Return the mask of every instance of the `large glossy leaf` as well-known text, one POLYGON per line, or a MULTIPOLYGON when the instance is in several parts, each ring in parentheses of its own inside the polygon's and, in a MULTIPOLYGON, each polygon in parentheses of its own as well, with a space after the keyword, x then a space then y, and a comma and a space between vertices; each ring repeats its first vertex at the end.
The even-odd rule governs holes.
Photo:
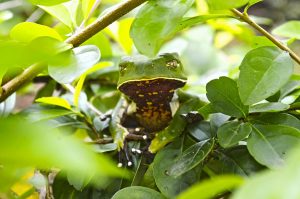
POLYGON ((69 0, 28 0, 33 4, 38 5, 51 6, 59 4, 64 2, 71 1, 69 0))
POLYGON ((184 192, 180 194, 177 198, 180 199, 189 199, 193 198, 202 199, 210 199, 214 198, 219 194, 221 194, 227 191, 237 188, 243 184, 244 182, 243 178, 239 176, 235 176, 231 175, 233 176, 219 176, 199 183, 194 185, 190 188, 184 192))
POLYGON ((300 21, 289 21, 275 28, 272 32, 274 34, 280 36, 292 38, 300 39, 300 31, 299 33, 300 25, 300 21))
POLYGON ((260 115, 259 117, 255 117, 251 123, 266 124, 271 124, 285 126, 293 127, 299 130, 300 130, 300 120, 293 116, 289 114, 285 113, 268 113, 266 114, 260 115))
POLYGON ((99 49, 96 47, 92 45, 88 45, 86 46, 82 46, 74 49, 73 51, 75 56, 73 60, 67 65, 49 65, 48 70, 50 76, 58 82, 61 83, 70 83, 72 82, 81 75, 89 69, 95 64, 99 61, 101 55, 99 49))
POLYGON ((165 197, 163 195, 156 191, 152 189, 140 186, 132 186, 123 189, 117 192, 112 198, 113 199, 128 199, 126 198, 135 199, 142 199, 140 198, 147 199, 165 199, 165 197))
POLYGON ((285 52, 275 47, 262 47, 254 49, 248 52, 240 66, 240 73, 238 81, 238 84, 240 96, 243 103, 249 105, 256 103, 271 96, 281 89, 280 88, 289 81, 289 79, 293 72, 293 63, 289 55, 285 52))
POLYGON ((218 158, 213 158, 208 162, 206 166, 210 168, 213 172, 214 173, 219 175, 234 174, 244 176, 248 176, 257 172, 265 168, 256 161, 255 160, 249 153, 247 146, 243 145, 239 145, 225 150, 220 150, 215 153, 215 156, 218 158))
POLYGON ((270 168, 276 168, 280 166, 284 165, 284 160, 287 152, 295 146, 299 145, 300 141, 300 131, 295 128, 287 126, 279 125, 256 125, 252 127, 252 132, 247 142, 247 146, 249 151, 254 158, 260 163, 270 168))
POLYGON ((72 17, 67 7, 63 4, 58 4, 60 5, 48 6, 38 6, 41 8, 51 15, 56 18, 60 21, 67 26, 72 29, 73 27, 72 17))
POLYGON ((39 62, 47 62, 51 60, 60 63, 65 60, 60 57, 55 57, 58 53, 66 51, 70 49, 72 46, 56 39, 49 37, 39 37, 34 39, 29 43, 20 42, 16 41, 4 41, 0 43, 0 48, 1 60, 0 58, 1 73, 5 72, 5 68, 22 67, 27 67, 32 64, 39 62))
POLYGON ((238 144, 238 142, 243 140, 244 139, 250 134, 251 130, 251 125, 248 123, 244 123, 236 121, 232 121, 228 123, 226 123, 219 128, 217 132, 217 134, 219 141, 220 145, 225 148, 231 147, 238 144))
POLYGON ((194 169, 176 178, 167 174, 166 171, 175 163, 175 159, 180 155, 181 151, 181 139, 179 139, 174 142, 163 149, 155 156, 153 168, 153 175, 157 186, 161 193, 168 198, 172 198, 174 197, 197 181, 199 177, 199 172, 194 169))
POLYGON ((250 1, 248 0, 238 0, 230 1, 232 0, 227 1, 221 0, 207 0, 208 6, 209 4, 210 9, 217 10, 222 10, 234 8, 237 8, 247 4, 250 1))
POLYGON ((168 171, 167 171, 169 175, 176 177, 177 177, 185 173, 193 168, 202 162, 207 156, 211 151, 214 145, 214 140, 206 140, 197 143, 193 145, 187 149, 179 156, 175 162, 168 171))
POLYGON ((84 41, 83 45, 94 45, 98 47, 101 53, 101 57, 104 58, 110 58, 112 55, 112 47, 109 40, 106 35, 101 32, 98 33, 89 39, 85 42, 84 41))
POLYGON ((264 103, 258 104, 251 106, 250 107, 250 111, 249 111, 250 113, 259 112, 278 112, 286 110, 290 107, 289 105, 278 102, 275 102, 271 103, 264 103))
POLYGON ((36 24, 38 23, 28 22, 24 22, 18 24, 11 30, 10 35, 11 38, 17 40, 21 42, 26 42, 28 43, 33 40, 39 37, 45 37, 45 36, 54 38, 55 39, 62 41, 62 39, 60 35, 56 32, 56 30, 44 25, 36 24))
POLYGON ((131 31, 130 33, 136 47, 140 53, 150 56, 154 56, 158 51, 162 44, 170 35, 175 29, 180 22, 183 16, 193 4, 194 0, 159 0, 155 1, 150 1, 145 5, 141 8, 134 21, 131 27, 131 31))
POLYGON ((211 103, 215 110, 230 116, 239 117, 246 117, 248 113, 248 106, 243 105, 239 96, 237 85, 235 81, 227 77, 220 77, 219 79, 213 80, 209 82, 206 86, 207 93, 207 97, 211 103))
POLYGON ((211 127, 209 122, 207 121, 202 121, 200 122, 199 122, 188 125, 187 130, 188 133, 192 136, 199 141, 204 141, 212 138, 211 131, 211 127))

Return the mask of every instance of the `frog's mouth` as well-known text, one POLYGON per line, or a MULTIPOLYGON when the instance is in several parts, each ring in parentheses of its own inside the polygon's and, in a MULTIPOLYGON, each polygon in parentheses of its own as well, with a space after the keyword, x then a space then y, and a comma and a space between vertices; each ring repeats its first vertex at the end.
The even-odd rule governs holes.
POLYGON ((166 102, 166 101, 170 102, 173 96, 174 91, 179 88, 183 87, 185 85, 186 81, 180 79, 166 78, 152 78, 154 79, 133 80, 125 82, 121 85, 120 85, 118 89, 126 95, 137 104, 141 104, 149 102, 151 102, 154 104, 161 102, 166 102))
POLYGON ((174 91, 179 88, 184 86, 186 82, 182 80, 175 79, 159 78, 149 79, 133 81, 129 81, 124 83, 120 85, 119 90, 129 97, 132 100, 136 103, 137 111, 137 118, 142 126, 146 128, 151 131, 157 131, 162 129, 166 127, 172 118, 170 103, 173 97, 174 91))

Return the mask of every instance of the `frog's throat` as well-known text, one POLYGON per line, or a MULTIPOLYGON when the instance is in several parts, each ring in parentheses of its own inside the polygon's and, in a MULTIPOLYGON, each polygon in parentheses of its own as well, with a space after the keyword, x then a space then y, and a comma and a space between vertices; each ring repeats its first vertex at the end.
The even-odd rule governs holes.
POLYGON ((137 110, 136 111, 136 116, 139 123, 149 131, 152 132, 161 130, 167 126, 172 118, 170 103, 176 89, 184 86, 185 82, 172 79, 156 78, 156 79, 137 81, 132 81, 122 84, 119 88, 119 90, 129 97, 132 100, 136 103, 137 110))

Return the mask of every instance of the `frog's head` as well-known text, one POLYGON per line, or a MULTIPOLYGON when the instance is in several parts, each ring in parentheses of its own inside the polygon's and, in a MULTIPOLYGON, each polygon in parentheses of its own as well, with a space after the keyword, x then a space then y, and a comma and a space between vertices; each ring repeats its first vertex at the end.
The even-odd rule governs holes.
POLYGON ((180 61, 177 53, 168 53, 157 56, 157 58, 150 59, 142 55, 139 55, 131 57, 124 57, 119 65, 120 75, 118 85, 118 89, 123 90, 122 87, 123 87, 130 83, 140 83, 152 80, 160 79, 164 81, 174 82, 174 87, 170 88, 173 89, 180 88, 185 84, 187 79, 183 71, 183 67, 181 61, 180 61))
POLYGON ((140 124, 151 131, 157 131, 166 127, 171 119, 172 118, 171 113, 170 104, 175 90, 185 85, 187 79, 183 72, 183 68, 177 54, 173 53, 167 53, 153 59, 150 59, 144 56, 127 57, 123 59, 119 66, 120 66, 120 75, 118 85, 118 89, 136 103, 137 112, 136 115, 140 124))

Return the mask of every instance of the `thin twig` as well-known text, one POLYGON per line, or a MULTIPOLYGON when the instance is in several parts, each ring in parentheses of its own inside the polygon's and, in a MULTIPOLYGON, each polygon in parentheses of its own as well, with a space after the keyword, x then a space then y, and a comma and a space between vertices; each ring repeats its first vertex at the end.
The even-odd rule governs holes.
POLYGON ((26 20, 26 22, 35 22, 39 20, 43 15, 45 13, 41 8, 37 8, 26 20))
POLYGON ((236 9, 231 9, 231 10, 235 15, 239 17, 240 20, 245 22, 247 23, 258 31, 265 36, 277 46, 281 49, 289 53, 290 57, 293 59, 300 65, 300 57, 293 51, 287 46, 282 43, 278 40, 271 34, 260 26, 249 17, 246 13, 242 13, 236 9))
POLYGON ((23 1, 21 0, 11 0, 13 1, 9 1, 1 3, 0 4, 0 11, 6 10, 18 7, 23 5, 23 1))
POLYGON ((115 6, 112 12, 109 12, 105 14, 81 31, 75 34, 66 40, 66 42, 71 44, 75 47, 78 46, 93 36, 97 33, 105 28, 115 21, 129 12, 138 6, 142 4, 148 0, 129 0, 121 3, 115 6))
MULTIPOLYGON (((94 105, 87 101, 86 100, 86 105, 95 113, 102 118, 106 117, 105 116, 102 112, 97 109, 94 105)), ((75 89, 72 85, 68 84, 64 84, 63 86, 70 92, 73 94, 75 94, 75 89)))

